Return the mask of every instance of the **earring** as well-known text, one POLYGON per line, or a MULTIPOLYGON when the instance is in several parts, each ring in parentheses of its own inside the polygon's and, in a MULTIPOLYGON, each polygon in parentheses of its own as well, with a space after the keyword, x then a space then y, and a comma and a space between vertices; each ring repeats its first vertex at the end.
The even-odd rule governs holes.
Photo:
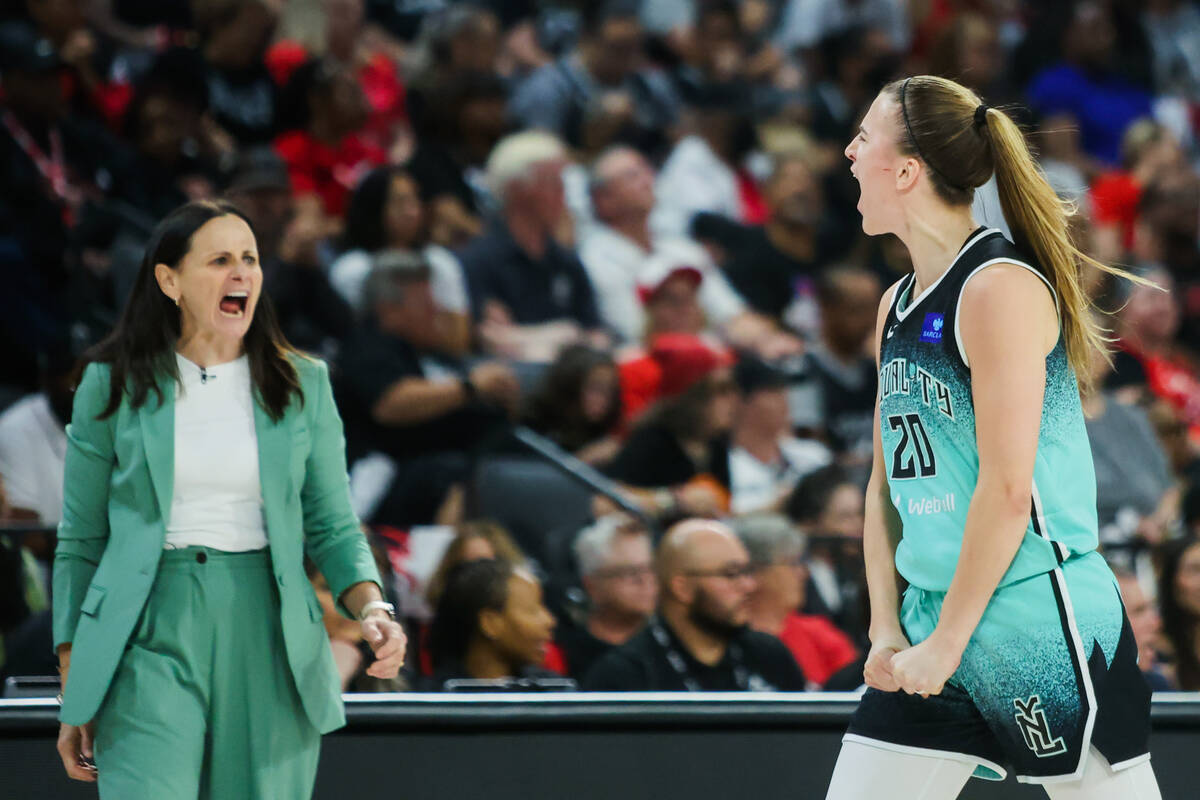
POLYGON ((174 301, 175 304, 178 308, 180 304, 180 300, 177 296, 174 300, 174 301))

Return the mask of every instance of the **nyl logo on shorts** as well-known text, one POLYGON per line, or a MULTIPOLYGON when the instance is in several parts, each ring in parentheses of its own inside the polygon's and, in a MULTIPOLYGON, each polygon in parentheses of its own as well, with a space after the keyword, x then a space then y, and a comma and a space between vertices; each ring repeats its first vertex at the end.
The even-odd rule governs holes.
POLYGON ((1026 700, 1014 699, 1014 704, 1017 709, 1015 719, 1026 744, 1038 758, 1043 758, 1065 753, 1067 748, 1062 737, 1053 738, 1044 713, 1040 707, 1040 697, 1035 694, 1026 700))
POLYGON ((942 341, 944 321, 943 313, 930 312, 925 315, 924 321, 920 337, 920 341, 937 343, 942 341))

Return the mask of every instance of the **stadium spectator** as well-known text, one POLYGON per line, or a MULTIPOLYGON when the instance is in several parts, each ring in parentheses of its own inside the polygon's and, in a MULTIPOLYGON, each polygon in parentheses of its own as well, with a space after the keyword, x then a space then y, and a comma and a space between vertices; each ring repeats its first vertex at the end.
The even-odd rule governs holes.
POLYGON ((1150 119, 1141 119, 1130 125, 1122 136, 1121 151, 1121 168, 1100 173, 1090 187, 1090 197, 1096 236, 1101 238, 1099 245, 1104 251, 1118 257, 1133 250, 1135 226, 1139 219, 1142 195, 1146 188, 1167 171, 1185 168, 1182 148, 1170 131, 1162 125, 1150 119))
POLYGON ((730 440, 727 456, 730 494, 730 510, 735 514, 779 510, 787 496, 804 476, 830 463, 832 457, 829 449, 817 441, 800 439, 792 436, 788 402, 789 376, 774 366, 752 356, 744 355, 734 367, 734 376, 741 398, 730 440))
POLYGON ((756 571, 756 586, 749 599, 749 624, 752 629, 777 637, 787 646, 811 686, 819 689, 836 673, 856 661, 858 653, 852 641, 824 616, 798 613, 805 603, 805 585, 809 574, 804 559, 805 544, 803 535, 784 517, 773 514, 758 514, 739 517, 733 524, 756 571))
POLYGON ((550 361, 561 348, 589 334, 598 342, 603 341, 593 290, 586 273, 575 254, 557 242, 554 235, 567 214, 561 174, 568 158, 561 142, 549 134, 533 131, 511 135, 497 144, 487 163, 488 182, 499 201, 501 212, 488 231, 458 253, 466 273, 477 334, 486 351, 523 361, 550 361))
POLYGON ((283 110, 279 92, 266 65, 264 56, 277 21, 276 5, 262 0, 196 0, 190 6, 201 53, 204 57, 214 123, 241 145, 269 143, 277 132, 277 116, 283 110))
POLYGON ((579 533, 574 542, 575 559, 588 600, 586 617, 582 625, 564 624, 558 631, 557 642, 562 648, 569 674, 580 680, 587 675, 592 666, 609 652, 624 644, 642 629, 657 605, 658 587, 653 558, 653 545, 649 533, 641 523, 623 513, 613 513, 600 518, 579 533))
POLYGON ((775 637, 749 629, 749 597, 755 586, 754 570, 744 547, 730 528, 715 521, 687 520, 674 526, 661 541, 655 562, 660 584, 659 612, 640 633, 596 663, 584 680, 584 689, 603 691, 804 691, 804 676, 788 649, 775 637))
POLYGON ((1160 661, 1157 648, 1163 629, 1161 616, 1152 599, 1148 596, 1134 573, 1118 565, 1112 565, 1138 650, 1138 664, 1152 691, 1171 691, 1175 688, 1160 661))
POLYGON ((664 74, 646 68, 637 0, 607 0, 590 4, 591 10, 584 15, 580 41, 573 51, 533 72, 515 87, 509 107, 510 114, 522 127, 546 130, 585 153, 596 153, 617 141, 636 145, 649 153, 662 147, 676 116, 678 102, 672 84, 664 74))
POLYGON ((441 342, 430 284, 431 267, 417 254, 389 251, 378 258, 364 290, 370 314, 341 348, 339 386, 347 432, 349 463, 377 450, 392 459, 393 479, 375 508, 373 521, 402 526, 432 522, 451 489, 467 477, 468 453, 515 410, 519 389, 512 371, 499 363, 484 362, 470 368, 436 351, 441 342))
POLYGON ((488 681, 496 689, 521 689, 536 681, 557 678, 555 674, 537 666, 544 661, 555 625, 554 618, 543 604, 540 584, 532 574, 503 561, 479 560, 461 564, 450 571, 433 620, 430 638, 434 675, 427 687, 434 691, 454 690, 454 681, 488 681))
POLYGON ((537 432, 544 435, 585 463, 597 466, 607 464, 616 454, 621 444, 616 435, 622 412, 619 380, 615 362, 608 353, 583 345, 571 345, 563 349, 543 375, 540 384, 529 397, 523 416, 524 423, 537 432))
POLYGON ((356 187, 349 201, 346 226, 340 242, 342 252, 329 268, 330 281, 340 294, 360 315, 364 310, 364 286, 371 269, 373 256, 384 250, 419 251, 431 266, 431 286, 437 310, 437 323, 442 332, 442 343, 438 349, 452 355, 462 355, 468 350, 470 331, 466 285, 461 264, 450 251, 430 240, 428 206, 423 202, 421 188, 410 172, 401 167, 385 166, 373 170, 356 187))
POLYGON ((862 490, 840 466, 832 465, 811 473, 800 482, 787 501, 785 511, 806 535, 809 543, 807 563, 810 576, 803 612, 826 615, 858 644, 865 642, 868 622, 862 548, 864 520, 864 502, 862 490))
POLYGON ((1174 682, 1179 689, 1185 691, 1200 691, 1200 541, 1192 536, 1168 541, 1162 549, 1158 590, 1158 597, 1166 643, 1174 673, 1174 682))
POLYGON ((1132 83, 1115 68, 1114 56, 1117 34, 1109 8, 1098 2, 1080 2, 1073 5, 1069 24, 1063 34, 1061 46, 1062 60, 1037 74, 1026 92, 1033 110, 1041 114, 1070 113, 1079 125, 1084 151, 1100 165, 1114 165, 1119 162, 1121 138, 1129 124, 1151 113, 1151 97, 1145 89, 1132 83))

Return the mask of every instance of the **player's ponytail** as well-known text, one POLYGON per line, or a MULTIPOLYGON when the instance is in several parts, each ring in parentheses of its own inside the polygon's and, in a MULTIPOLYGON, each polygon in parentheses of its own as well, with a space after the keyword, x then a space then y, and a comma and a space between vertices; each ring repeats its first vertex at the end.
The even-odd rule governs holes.
POLYGON ((929 167, 927 174, 938 197, 949 205, 971 204, 975 189, 995 174, 1002 209, 1016 245, 1035 259, 1058 296, 1062 334, 1068 360, 1085 390, 1090 382, 1088 360, 1093 349, 1108 353, 1108 340, 1093 316, 1094 305, 1083 286, 1080 271, 1085 263, 1111 274, 1143 282, 1120 269, 1100 263, 1075 247, 1068 232, 1068 220, 1076 211, 1072 203, 1059 199, 1034 161, 1022 132, 1004 111, 986 106, 972 91, 951 80, 935 76, 917 76, 892 83, 885 89, 900 107, 900 152, 920 158, 929 167))

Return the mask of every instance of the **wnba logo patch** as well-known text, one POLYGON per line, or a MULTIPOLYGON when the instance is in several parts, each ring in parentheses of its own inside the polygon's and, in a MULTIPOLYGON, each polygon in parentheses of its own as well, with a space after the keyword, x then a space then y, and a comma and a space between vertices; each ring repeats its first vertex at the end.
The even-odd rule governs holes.
POLYGON ((1035 694, 1026 700, 1014 699, 1016 709, 1015 720, 1026 744, 1038 758, 1043 758, 1065 753, 1067 748, 1062 737, 1052 737, 1046 717, 1040 706, 1040 697, 1035 694))
POLYGON ((920 337, 920 341, 937 343, 942 341, 944 321, 943 313, 929 312, 925 316, 920 337))

